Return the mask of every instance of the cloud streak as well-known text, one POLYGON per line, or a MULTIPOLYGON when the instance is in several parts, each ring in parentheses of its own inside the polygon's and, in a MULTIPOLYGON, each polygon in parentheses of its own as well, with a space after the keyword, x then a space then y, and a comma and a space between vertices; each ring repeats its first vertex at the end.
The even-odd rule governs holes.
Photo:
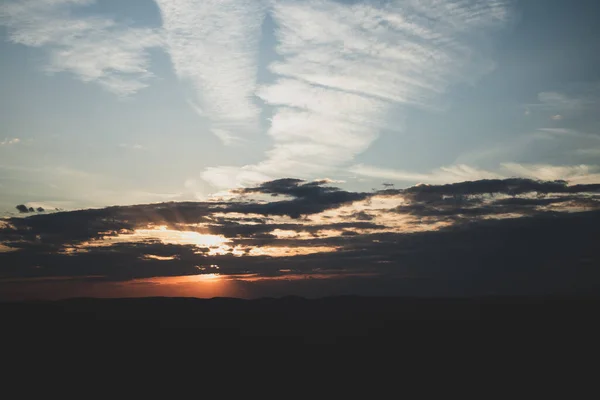
POLYGON ((559 121, 583 116, 587 114, 595 115, 599 97, 600 97, 600 84, 597 82, 582 82, 582 83, 566 85, 560 90, 545 91, 538 94, 538 102, 533 104, 524 104, 525 110, 538 112, 547 113, 552 120, 559 121))
POLYGON ((463 181, 472 181, 484 179, 504 179, 513 177, 548 181, 563 180, 573 184, 591 184, 600 183, 600 166, 594 165, 559 165, 512 163, 501 163, 495 171, 486 170, 462 164, 438 168, 428 173, 418 173, 407 171, 370 166, 361 164, 351 167, 349 171, 359 176, 403 182, 432 184, 455 183, 463 181))
POLYGON ((573 184, 591 184, 600 183, 600 167, 595 165, 582 165, 566 166, 554 165, 506 163, 501 165, 507 172, 523 177, 532 179, 551 180, 563 179, 573 184))
POLYGON ((96 0, 21 0, 7 2, 0 6, 0 23, 9 29, 9 39, 14 43, 34 47, 45 47, 48 51, 48 60, 44 70, 49 73, 67 72, 73 74, 79 81, 96 83, 108 91, 121 96, 129 96, 148 86, 148 80, 154 76, 149 69, 150 62, 148 50, 162 45, 160 34, 154 30, 143 28, 134 28, 118 23, 113 19, 94 16, 75 16, 72 12, 72 8, 92 5, 96 0))
MULTIPOLYGON (((260 87, 256 94, 266 103, 276 108, 268 134, 275 144, 264 161, 244 168, 273 178, 291 175, 306 177, 319 173, 330 173, 348 162, 371 145, 382 129, 398 130, 390 118, 391 112, 401 116, 403 107, 433 107, 433 101, 451 85, 460 82, 472 82, 491 69, 491 64, 478 53, 478 37, 505 23, 510 15, 505 1, 402 1, 341 3, 327 0, 311 1, 280 0, 272 2, 271 14, 276 25, 277 51, 281 59, 271 64, 269 70, 278 77, 274 83, 260 87)), ((231 166, 205 172, 205 179, 218 184, 211 174, 228 172, 234 180, 238 174, 231 166)))
POLYGON ((453 183, 469 180, 490 179, 499 179, 503 175, 462 164, 438 168, 429 173, 417 173, 399 170, 383 168, 359 164, 350 168, 349 172, 362 176, 406 182, 421 182, 434 184, 453 183))
POLYGON ((258 62, 258 53, 262 22, 265 14, 265 8, 260 0, 226 0, 216 1, 172 0, 157 0, 162 16, 168 50, 178 77, 193 84, 195 98, 193 102, 197 111, 208 118, 212 126, 212 132, 226 144, 235 143, 238 136, 256 131, 259 127, 260 110, 253 99, 256 86, 258 62))

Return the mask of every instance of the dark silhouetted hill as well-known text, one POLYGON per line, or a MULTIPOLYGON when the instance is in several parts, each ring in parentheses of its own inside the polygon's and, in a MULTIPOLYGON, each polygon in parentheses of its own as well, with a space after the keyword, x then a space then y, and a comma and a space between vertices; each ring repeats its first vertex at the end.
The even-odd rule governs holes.
POLYGON ((496 297, 465 299, 439 299, 359 297, 348 296, 306 300, 298 297, 268 298, 252 300, 224 298, 204 299, 182 298, 80 299, 45 302, 0 303, 0 314, 4 332, 23 329, 36 332, 47 332, 66 329, 142 328, 152 330, 167 328, 196 328, 203 336, 228 337, 262 337, 289 336, 328 341, 350 336, 392 336, 398 334, 412 321, 471 321, 500 322, 509 326, 521 326, 535 324, 558 323, 564 327, 573 326, 574 322, 596 325, 600 303, 600 297, 563 298, 559 297, 537 298, 508 298, 496 297))

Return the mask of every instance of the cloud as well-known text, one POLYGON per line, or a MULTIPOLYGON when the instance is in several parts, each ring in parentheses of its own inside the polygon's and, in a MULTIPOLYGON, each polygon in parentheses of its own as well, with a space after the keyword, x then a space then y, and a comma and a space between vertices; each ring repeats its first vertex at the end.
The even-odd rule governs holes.
POLYGON ((323 186, 331 182, 328 180, 323 180, 308 182, 295 178, 286 178, 263 183, 255 187, 239 189, 234 191, 236 193, 243 194, 258 193, 269 194, 273 196, 283 195, 287 195, 298 198, 318 196, 340 190, 340 189, 328 186, 323 186))
POLYGON ((557 193, 581 193, 591 189, 578 186, 568 186, 568 182, 560 180, 544 181, 521 178, 511 178, 509 179, 489 179, 473 181, 469 181, 443 185, 418 185, 401 191, 403 193, 410 194, 412 198, 415 194, 434 193, 439 196, 498 194, 513 195, 520 195, 533 192, 542 194, 557 193))
MULTIPOLYGON (((235 228, 236 236, 241 234, 267 233, 278 229, 313 232, 346 228, 376 228, 386 230, 391 227, 388 212, 392 212, 398 205, 435 207, 442 205, 457 207, 506 205, 509 197, 513 205, 528 206, 534 210, 536 206, 575 200, 595 200, 598 207, 596 194, 600 192, 600 184, 570 186, 564 181, 538 181, 526 179, 482 180, 443 185, 419 185, 405 189, 389 189, 371 193, 350 192, 329 185, 328 180, 306 181, 298 179, 286 178, 264 183, 256 187, 234 190, 235 194, 252 196, 259 195, 258 199, 246 198, 233 201, 193 202, 178 202, 104 208, 39 215, 29 218, 13 218, 7 220, 10 226, 0 225, 0 241, 20 247, 38 243, 40 238, 47 245, 55 246, 117 237, 122 234, 131 234, 140 229, 151 230, 163 226, 176 232, 219 234, 235 228), (390 203, 378 203, 383 198, 390 199, 390 203), (331 212, 330 218, 322 218, 331 212)), ((412 230, 406 225, 395 227, 401 231, 412 230)), ((28 212, 32 209, 22 205, 18 209, 28 212)), ((136 239, 150 238, 146 233, 136 239)), ((162 230, 164 238, 168 232, 162 230)))
MULTIPOLYGON (((395 129, 398 123, 391 123, 391 113, 400 118, 404 107, 432 107, 435 101, 449 86, 461 82, 473 82, 489 71, 491 64, 478 51, 479 39, 509 20, 509 8, 504 1, 426 1, 355 2, 348 4, 332 1, 308 1, 282 0, 272 2, 271 15, 276 25, 277 52, 281 59, 268 66, 277 77, 276 82, 259 87, 256 95, 275 108, 268 134, 275 143, 264 161, 243 167, 244 171, 252 171, 274 178, 292 175, 308 178, 317 174, 329 174, 348 162, 371 145, 382 129, 395 129)), ((228 166, 226 182, 236 181, 235 167, 228 166)), ((222 188, 226 185, 210 180, 222 188)))
POLYGON ((22 204, 18 205, 17 204, 16 209, 21 213, 27 213, 29 212, 29 208, 26 206, 22 204))
POLYGON ((258 70, 258 54, 262 23, 265 13, 263 2, 259 0, 232 0, 210 1, 178 0, 157 0, 163 20, 163 27, 166 33, 167 48, 178 76, 192 84, 195 92, 194 103, 198 102, 197 109, 209 119, 214 133, 226 144, 233 144, 238 135, 253 132, 259 128, 260 110, 253 100, 258 70))
POLYGON ((405 182, 418 182, 434 184, 452 183, 485 179, 502 179, 514 177, 524 178, 548 181, 563 180, 573 184, 587 184, 600 183, 600 166, 594 165, 580 165, 568 166, 541 164, 501 163, 495 171, 489 171, 462 164, 439 168, 427 173, 416 173, 399 170, 382 168, 359 164, 350 168, 349 172, 362 176, 405 182))
POLYGON ((593 165, 560 166, 540 164, 530 164, 506 163, 501 166, 508 173, 527 178, 546 180, 555 180, 562 179, 570 182, 574 184, 591 184, 600 183, 600 167, 593 165))
POLYGON ((79 81, 96 83, 108 91, 121 96, 131 95, 148 86, 148 80, 154 76, 149 69, 150 58, 148 50, 162 45, 161 35, 153 29, 133 28, 119 23, 113 19, 95 16, 77 16, 71 12, 74 7, 88 6, 94 4, 95 0, 20 0, 6 2, 0 6, 0 23, 8 28, 10 42, 33 47, 45 48, 48 52, 48 60, 44 70, 49 73, 66 72, 73 74, 79 81))
POLYGON ((564 93, 556 92, 541 92, 538 96, 538 98, 541 103, 539 106, 552 110, 578 111, 584 108, 585 106, 590 104, 589 99, 578 97, 573 97, 568 95, 564 93))
POLYGON ((7 138, 2 141, 0 141, 0 146, 5 146, 14 145, 19 143, 22 141, 18 138, 7 138))
POLYGON ((21 214, 28 213, 32 213, 37 211, 39 213, 47 211, 42 207, 40 206, 36 208, 32 207, 27 207, 27 206, 23 204, 20 204, 15 207, 21 214))
POLYGON ((230 131, 222 129, 217 128, 213 128, 212 133, 220 139, 223 144, 229 146, 243 142, 243 139, 239 137, 233 135, 230 131))
POLYGON ((465 165, 457 165, 438 168, 429 173, 415 173, 406 171, 382 168, 359 164, 350 168, 349 172, 362 176, 392 180, 403 182, 419 182, 436 184, 441 183, 450 183, 459 182, 467 180, 492 179, 497 179, 502 177, 502 175, 492 172, 465 165))
MULTIPOLYGON (((543 127, 530 133, 522 134, 504 141, 496 142, 489 146, 461 154, 455 161, 458 164, 477 165, 483 163, 487 164, 513 162, 517 160, 525 160, 539 157, 543 146, 550 152, 558 151, 557 155, 569 162, 574 164, 583 161, 582 157, 592 156, 600 146, 600 135, 584 132, 570 128, 549 128, 543 127)), ((501 170, 499 174, 504 175, 501 170)))
POLYGON ((216 187, 223 188, 232 188, 253 185, 272 179, 266 175, 256 171, 249 167, 244 167, 240 168, 236 167, 207 167, 202 174, 202 179, 216 187))
POLYGON ((536 181, 527 179, 483 180, 445 185, 420 185, 406 189, 390 189, 368 194, 349 192, 328 185, 332 182, 285 178, 236 191, 250 196, 266 195, 270 201, 193 202, 153 204, 35 215, 24 218, 9 218, 0 223, 0 262, 4 267, 0 273, 0 286, 14 279, 33 282, 38 279, 96 276, 106 280, 127 281, 152 277, 195 276, 211 273, 219 279, 295 279, 324 274, 340 279, 349 274, 372 274, 385 280, 400 278, 411 280, 410 286, 422 295, 427 287, 417 282, 430 280, 463 295, 471 290, 554 290, 600 284, 600 276, 592 266, 599 262, 596 239, 600 233, 600 185, 572 186, 560 181, 536 181), (278 212, 280 207, 296 208, 297 212, 310 211, 305 217, 295 219, 278 212))
MULTIPOLYGON (((39 1, 12 1, 2 6, 2 23, 7 26, 12 42, 49 49, 48 72, 69 71, 82 81, 95 82, 120 95, 132 94, 145 87, 150 77, 148 49, 164 46, 171 56, 177 76, 192 83, 196 95, 188 102, 211 122, 212 132, 226 144, 240 143, 244 134, 258 131, 260 111, 254 101, 255 95, 275 109, 268 132, 274 143, 263 161, 242 167, 220 166, 207 168, 202 174, 203 180, 220 189, 250 185, 290 175, 306 178, 334 172, 370 146, 382 129, 395 129, 397 123, 389 121, 391 113, 401 117, 403 107, 430 107, 449 86, 461 82, 472 82, 490 70, 490 62, 479 53, 480 39, 510 20, 510 9, 505 1, 393 1, 380 3, 362 2, 347 4, 331 1, 306 1, 284 0, 266 3, 252 0, 231 0, 216 2, 196 2, 191 0, 157 1, 163 20, 163 30, 131 28, 110 18, 91 16, 75 16, 73 9, 94 4, 93 0, 43 0, 39 1), (278 78, 272 83, 256 88, 258 50, 262 23, 268 7, 276 26, 278 60, 268 67, 278 78)), ((460 166, 451 171, 442 169, 423 178, 439 183, 443 176, 462 179, 476 171, 460 166)), ((491 176, 474 174, 473 179, 491 176)))
POLYGON ((557 121, 580 116, 585 113, 590 112, 595 113, 594 107, 598 102, 600 91, 600 85, 597 83, 586 82, 578 84, 571 84, 559 91, 545 91, 538 94, 538 103, 524 105, 525 109, 530 111, 535 110, 550 113, 550 118, 557 121))
POLYGON ((274 197, 281 195, 289 195, 294 199, 255 205, 241 204, 237 207, 229 206, 230 211, 250 212, 263 215, 287 215, 293 218, 299 218, 304 215, 314 214, 349 203, 367 198, 369 194, 347 192, 335 187, 325 186, 329 181, 319 181, 307 182, 297 179, 286 178, 268 182, 252 188, 238 189, 233 193, 242 194, 268 194, 274 197))

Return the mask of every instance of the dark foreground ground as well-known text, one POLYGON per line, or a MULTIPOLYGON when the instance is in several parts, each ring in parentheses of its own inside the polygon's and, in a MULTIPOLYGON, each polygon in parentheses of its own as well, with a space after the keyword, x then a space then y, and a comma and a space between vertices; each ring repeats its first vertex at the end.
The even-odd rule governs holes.
POLYGON ((221 298, 206 300, 187 298, 78 299, 50 302, 0 303, 0 337, 2 362, 13 376, 3 374, 3 383, 17 383, 19 393, 32 389, 47 395, 51 386, 60 394, 68 387, 87 381, 76 393, 91 393, 108 388, 111 399, 121 392, 123 382, 136 386, 132 394, 138 397, 141 389, 156 391, 160 384, 175 377, 166 396, 173 397, 172 391, 185 383, 194 385, 188 394, 209 382, 218 382, 220 392, 224 388, 244 394, 253 393, 240 379, 245 376, 260 392, 273 387, 291 398, 310 381, 319 382, 310 397, 325 393, 321 387, 332 385, 331 397, 342 397, 339 393, 345 389, 354 397, 357 383, 368 384, 368 397, 385 381, 396 390, 416 378, 420 389, 448 392, 448 382, 454 379, 455 389, 469 387, 482 392, 515 386, 511 393, 522 393, 522 382, 532 382, 532 376, 540 376, 540 382, 531 393, 539 394, 541 389, 550 388, 555 381, 567 383, 564 373, 557 380, 542 372, 559 366, 595 383, 595 370, 588 365, 597 365, 600 298, 534 298, 426 299, 402 298, 334 297, 311 300, 293 297, 245 300, 221 298), (479 390, 480 376, 499 380, 479 390), (474 370, 465 373, 466 366, 474 370), (44 378, 52 384, 42 384, 44 378))
POLYGON ((502 322, 504 326, 519 326, 551 323, 569 327, 574 324, 599 325, 600 297, 570 298, 506 298, 440 299, 345 297, 334 297, 310 300, 295 297, 248 300, 221 298, 209 299, 173 298, 89 299, 75 299, 47 302, 0 303, 0 318, 4 332, 22 329, 35 332, 77 328, 143 328, 147 329, 172 328, 198 328, 204 335, 227 336, 297 336, 317 338, 333 338, 343 336, 378 336, 392 335, 405 328, 412 321, 469 321, 502 322))

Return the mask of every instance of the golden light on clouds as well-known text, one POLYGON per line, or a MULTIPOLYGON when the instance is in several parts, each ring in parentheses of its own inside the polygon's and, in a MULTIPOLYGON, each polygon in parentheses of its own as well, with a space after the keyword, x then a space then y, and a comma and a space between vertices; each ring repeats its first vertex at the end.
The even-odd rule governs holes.
POLYGON ((223 218, 227 219, 236 220, 239 224, 248 225, 256 225, 262 223, 257 221, 265 219, 265 215, 251 213, 243 214, 245 213, 229 212, 226 213, 222 212, 214 212, 211 217, 206 217, 209 219, 223 218))
MULTIPOLYGON (((87 252, 89 248, 102 247, 108 247, 121 243, 140 243, 158 241, 163 244, 182 245, 192 245, 198 248, 198 254, 210 256, 229 255, 238 257, 249 256, 284 257, 313 254, 336 251, 338 247, 324 246, 303 246, 301 239, 297 246, 267 246, 233 245, 231 240, 222 235, 203 234, 193 231, 182 231, 170 229, 165 226, 159 226, 155 228, 138 229, 131 233, 120 233, 114 236, 104 236, 100 239, 84 242, 78 245, 71 245, 62 249, 61 253, 67 255, 75 255, 83 252, 87 252)), ((309 239, 314 237, 306 232, 280 231, 285 233, 279 238, 309 239)), ((141 257, 147 260, 167 261, 176 259, 178 256, 162 256, 150 254, 146 254, 141 257)))
POLYGON ((178 259, 178 257, 176 256, 161 256, 149 254, 146 254, 141 257, 142 259, 149 260, 166 261, 170 261, 178 259))
POLYGON ((337 250, 337 247, 321 246, 296 246, 292 247, 276 246, 264 246, 251 248, 247 254, 251 256, 285 257, 314 254, 332 252, 337 250))
MULTIPOLYGON (((302 219, 295 219, 285 216, 262 216, 257 214, 213 213, 208 219, 229 219, 240 225, 255 225, 260 224, 271 225, 275 228, 269 232, 277 240, 297 240, 296 246, 259 245, 234 244, 232 240, 222 235, 210 234, 210 225, 205 223, 189 224, 177 224, 178 229, 165 225, 149 226, 130 232, 121 232, 117 235, 107 235, 98 240, 89 241, 73 248, 65 250, 64 253, 79 252, 91 247, 105 247, 120 243, 138 243, 158 241, 163 244, 174 245, 190 245, 198 248, 198 254, 209 256, 230 255, 238 257, 246 256, 289 257, 338 251, 338 247, 313 245, 307 242, 313 240, 340 237, 346 231, 358 234, 413 232, 435 230, 451 224, 443 221, 429 221, 425 218, 419 218, 405 213, 393 212, 394 208, 407 203, 403 196, 393 195, 384 195, 325 211, 302 219), (378 226, 368 227, 327 228, 333 224, 353 223, 356 222, 367 222, 378 226), (283 225, 294 225, 291 229, 276 227, 283 225), (369 219, 361 218, 360 214, 369 215, 369 219), (322 225, 323 229, 315 229, 317 225, 322 225)), ((169 257, 146 255, 147 260, 173 260, 169 257)))
POLYGON ((219 247, 230 241, 228 239, 221 235, 202 234, 194 231, 185 231, 169 229, 165 226, 161 226, 151 229, 137 229, 133 234, 119 235, 125 241, 134 241, 136 242, 148 240, 159 240, 164 244, 190 245, 194 245, 198 247, 205 248, 219 247))
MULTIPOLYGON (((371 228, 347 228, 346 230, 361 234, 386 233, 407 233, 437 230, 452 224, 444 221, 430 221, 426 218, 421 218, 405 213, 397 212, 393 209, 410 203, 401 195, 376 195, 367 200, 357 201, 351 204, 322 212, 311 216, 305 224, 321 224, 325 225, 337 223, 360 222, 368 222, 378 226, 371 228), (360 218, 368 215, 368 219, 360 218)), ((340 236, 340 231, 324 229, 318 232, 326 237, 340 236)))
POLYGON ((0 253, 6 253, 11 252, 19 250, 18 249, 6 246, 0 243, 0 253))
MULTIPOLYGON (((101 247, 109 247, 119 243, 139 243, 157 241, 163 244, 184 245, 190 245, 198 247, 200 249, 209 249, 207 254, 212 255, 226 254, 232 250, 231 246, 227 246, 230 240, 221 235, 202 234, 194 231, 183 231, 170 229, 166 226, 159 226, 155 228, 138 229, 131 233, 122 233, 112 236, 107 235, 97 240, 88 241, 62 250, 66 254, 84 251, 86 248, 101 247)), ((152 259, 165 259, 150 255, 145 257, 152 259)))
POLYGON ((286 230, 276 229, 271 232, 272 235, 279 239, 288 239, 295 238, 293 239, 300 238, 302 235, 306 238, 310 237, 309 236, 307 232, 300 232, 292 230, 286 230))
MULTIPOLYGON (((348 247, 365 236, 380 234, 405 234, 440 230, 458 223, 476 218, 480 220, 518 218, 525 216, 519 207, 506 207, 514 197, 505 193, 478 195, 474 202, 455 203, 455 197, 443 196, 435 201, 422 203, 409 196, 392 191, 381 194, 374 194, 367 199, 327 209, 317 213, 295 218, 285 215, 267 215, 232 212, 214 212, 202 216, 201 222, 191 222, 181 218, 174 222, 155 222, 133 230, 109 231, 100 233, 100 238, 63 245, 59 253, 73 256, 100 247, 108 248, 121 244, 133 244, 189 246, 185 251, 194 263, 196 254, 200 265, 204 257, 251 257, 282 258, 343 251, 347 246, 345 240, 338 239, 348 237, 348 247), (491 207, 495 207, 493 213, 486 213, 491 207), (212 232, 227 232, 227 236, 212 232)), ((540 197, 540 193, 526 193, 518 197, 524 200, 531 200, 533 205, 529 208, 534 211, 586 211, 595 198, 582 196, 576 201, 568 201, 569 193, 552 195, 557 202, 549 205, 535 205, 535 201, 540 197)), ((147 250, 138 256, 143 260, 168 262, 179 259, 180 255, 147 250)), ((0 253, 13 250, 5 245, 0 248, 0 253)), ((200 270, 205 274, 213 270, 200 270)))
MULTIPOLYGON (((378 273, 368 273, 339 271, 331 272, 322 272, 316 271, 312 273, 294 273, 290 271, 289 273, 284 273, 283 275, 271 276, 265 276, 257 274, 236 275, 227 277, 227 279, 231 279, 239 281, 251 282, 272 281, 288 281, 311 280, 322 280, 337 279, 353 277, 369 277, 378 276, 378 273)), ((280 270, 280 272, 288 272, 288 270, 280 270)))

